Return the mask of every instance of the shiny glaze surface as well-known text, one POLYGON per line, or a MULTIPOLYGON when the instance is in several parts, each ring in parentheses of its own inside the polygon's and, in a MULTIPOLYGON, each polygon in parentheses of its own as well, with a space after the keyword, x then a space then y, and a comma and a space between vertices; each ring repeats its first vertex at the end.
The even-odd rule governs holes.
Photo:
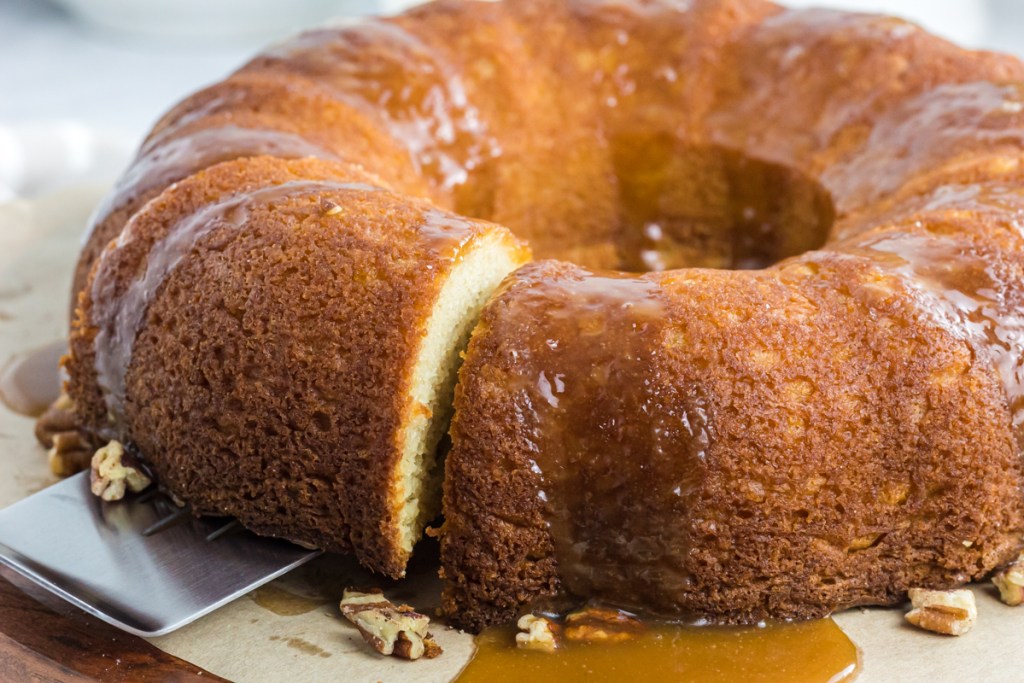
MULTIPOLYGON (((983 244, 971 246, 940 234, 903 235, 899 225, 872 232, 874 224, 857 224, 838 244, 835 231, 850 225, 842 219, 908 186, 926 190, 944 182, 937 168, 959 169, 962 156, 974 154, 976 163, 1022 146, 1018 87, 980 80, 985 74, 1021 72, 1019 63, 988 55, 954 68, 962 52, 897 19, 823 11, 781 11, 755 25, 722 55, 724 65, 738 58, 735 75, 721 75, 714 102, 706 102, 687 84, 655 94, 636 77, 632 59, 659 75, 662 55, 672 53, 671 43, 647 17, 658 8, 619 2, 607 12, 576 9, 613 37, 593 60, 600 65, 590 85, 603 93, 605 130, 623 217, 615 237, 621 265, 634 270, 666 270, 666 278, 686 281, 685 267, 763 268, 787 256, 819 248, 832 258, 863 257, 910 288, 912 306, 954 338, 968 341, 981 363, 996 370, 1007 394, 1015 428, 1020 424, 1021 292, 1013 259, 983 244), (673 100, 706 109, 706 115, 686 137, 687 115, 675 114, 673 133, 662 133, 661 108, 673 100), (640 132, 617 130, 646 106, 654 113, 640 132), (915 55, 936 65, 927 74, 910 70, 915 55), (725 258, 714 252, 724 234, 725 258)), ((663 360, 686 328, 672 322, 671 294, 658 292, 658 278, 586 273, 567 276, 550 273, 521 275, 502 315, 512 361, 509 390, 516 395, 515 428, 525 434, 563 589, 575 595, 609 597, 649 608, 652 597, 685 595, 691 576, 680 567, 696 532, 683 524, 702 490, 707 451, 715 440, 715 416, 697 369, 684 379, 663 360)), ((770 266, 760 277, 761 287, 777 287, 785 278, 770 266)), ((743 294, 737 278, 736 292, 724 293, 716 305, 728 311, 743 294)), ((737 342, 739 354, 757 354, 757 338, 737 342)), ((945 210, 970 209, 966 201, 944 198, 945 210)), ((766 485, 750 481, 751 496, 764 501, 766 485)), ((735 384, 758 379, 758 368, 735 384)), ((739 307, 733 316, 757 315, 739 307)))
POLYGON ((698 387, 682 384, 660 369, 670 320, 656 275, 629 276, 574 269, 555 277, 535 270, 535 277, 521 276, 517 285, 519 294, 506 314, 531 335, 520 335, 505 350, 515 367, 507 388, 515 396, 521 427, 529 437, 529 468, 538 477, 537 494, 543 504, 563 584, 571 594, 616 599, 621 605, 642 604, 649 589, 676 595, 690 578, 671 562, 690 543, 687 530, 676 522, 701 484, 706 447, 710 444, 710 417, 698 387))
POLYGON ((498 683, 528 680, 532 683, 554 683, 599 680, 611 683, 698 681, 709 683, 742 681, 752 683, 839 683, 855 679, 859 668, 857 648, 831 619, 810 622, 773 624, 749 627, 721 627, 656 624, 634 639, 619 643, 570 643, 554 653, 534 652, 517 649, 514 640, 515 628, 493 627, 477 637, 475 655, 456 680, 462 683, 498 683))
MULTIPOLYGON (((701 383, 699 366, 684 378, 667 363, 672 347, 684 342, 688 327, 677 319, 661 278, 674 283, 688 279, 682 271, 638 276, 540 268, 519 275, 503 311, 503 329, 516 331, 502 349, 511 358, 508 390, 516 397, 516 424, 529 446, 529 468, 534 474, 563 589, 571 595, 614 599, 632 608, 679 610, 673 601, 693 590, 686 558, 701 525, 715 525, 712 520, 689 520, 707 501, 708 453, 717 440, 713 405, 701 383)), ((971 371, 996 374, 1002 387, 1019 453, 1024 443, 1024 287, 1024 263, 1010 248, 1022 248, 1012 224, 1003 238, 939 229, 927 231, 919 221, 879 229, 795 260, 811 266, 865 260, 881 274, 876 286, 883 297, 902 289, 911 315, 968 344, 974 359, 940 371, 954 377, 971 371)), ((1006 199, 1003 191, 966 190, 946 202, 992 202, 1006 199)), ((752 500, 766 501, 768 484, 744 481, 752 500)), ((758 275, 766 284, 788 276, 780 265, 758 275)), ((850 541, 852 548, 874 543, 886 534, 875 533, 850 541)))
POLYGON ((965 154, 980 158, 1006 149, 1010 154, 1021 147, 1022 118, 1019 86, 1006 84, 1024 77, 1019 60, 990 53, 971 53, 935 38, 913 24, 891 17, 815 9, 782 11, 755 26, 725 54, 732 73, 721 77, 719 101, 707 119, 708 136, 719 144, 743 150, 747 154, 799 169, 820 180, 831 194, 840 215, 862 209, 922 177, 926 177, 965 154))
POLYGON ((948 162, 952 171, 958 163, 977 163, 985 158, 958 160, 960 154, 980 149, 993 156, 1004 150, 1010 154, 1024 147, 1024 96, 1021 86, 986 82, 944 84, 899 104, 872 128, 862 150, 847 162, 837 164, 823 173, 822 180, 848 208, 861 207, 900 192, 910 180, 927 176, 948 162))
MULTIPOLYGON (((110 419, 116 426, 124 418, 125 385, 136 337, 145 319, 150 303, 173 271, 206 236, 217 230, 243 230, 249 221, 251 210, 257 206, 285 206, 296 200, 327 217, 340 214, 346 199, 358 194, 385 192, 381 188, 363 183, 316 181, 292 181, 226 197, 205 206, 170 227, 158 242, 149 249, 144 270, 125 287, 116 290, 112 278, 96 277, 92 290, 93 318, 102 322, 95 337, 95 366, 98 384, 106 400, 110 419)), ((416 233, 426 252, 444 258, 455 256, 474 233, 472 221, 428 207, 423 212, 416 233)), ((115 244, 114 249, 124 248, 140 237, 130 222, 115 244)), ((104 262, 102 257, 98 268, 102 271, 104 262)))
POLYGON ((501 156, 501 146, 487 131, 476 108, 469 102, 462 76, 454 65, 442 59, 423 42, 397 24, 385 21, 365 21, 355 28, 310 31, 266 51, 247 68, 280 69, 323 79, 341 101, 381 119, 389 133, 407 149, 419 173, 429 178, 444 194, 468 182, 473 171, 487 160, 501 156), (374 64, 372 69, 365 69, 367 62, 374 64))
POLYGON ((868 257, 886 271, 902 278, 915 294, 915 304, 954 337, 966 340, 975 351, 976 361, 991 366, 998 374, 1005 392, 1018 447, 1024 449, 1024 289, 1020 286, 1024 273, 1024 263, 1019 256, 1001 252, 992 242, 968 241, 963 236, 892 231, 860 242, 853 253, 868 257))
POLYGON ((90 229, 82 238, 88 240, 92 231, 115 207, 115 202, 138 197, 159 190, 197 171, 222 161, 244 156, 268 155, 285 158, 299 158, 309 156, 329 159, 334 158, 333 154, 295 134, 267 129, 251 129, 234 126, 223 126, 218 128, 202 129, 173 139, 142 153, 119 180, 115 188, 98 207, 90 223, 90 229))
MULTIPOLYGON (((755 268, 821 245, 830 227, 833 202, 840 213, 860 209, 962 153, 1020 147, 1020 98, 1017 86, 984 82, 987 74, 1024 75, 1012 59, 989 56, 965 62, 961 51, 898 19, 820 10, 786 10, 765 1, 697 2, 684 13, 671 3, 625 0, 613 3, 499 3, 469 6, 448 2, 394 18, 307 32, 270 48, 241 69, 235 78, 301 79, 376 127, 406 153, 415 173, 427 181, 431 198, 449 210, 506 224, 533 243, 539 257, 565 258, 589 267, 637 271, 692 267, 755 268), (844 81, 824 77, 815 65, 834 62, 844 81), (459 22, 473 19, 479 39, 458 30, 459 22), (500 51, 487 50, 489 36, 506 40, 500 51), (929 68, 908 70, 916 54, 929 68)), ((158 185, 180 173, 181 155, 194 157, 193 171, 220 158, 194 155, 207 133, 198 132, 195 145, 165 139, 161 129, 129 176, 142 172, 158 185)), ((226 89, 174 118, 174 127, 199 124, 247 107, 246 91, 226 89)), ((222 145, 278 155, 328 155, 311 143, 235 139, 228 126, 222 145)), ((395 175, 390 160, 374 158, 367 169, 387 179, 395 175)), ((356 143, 340 139, 329 149, 342 154, 356 143)))

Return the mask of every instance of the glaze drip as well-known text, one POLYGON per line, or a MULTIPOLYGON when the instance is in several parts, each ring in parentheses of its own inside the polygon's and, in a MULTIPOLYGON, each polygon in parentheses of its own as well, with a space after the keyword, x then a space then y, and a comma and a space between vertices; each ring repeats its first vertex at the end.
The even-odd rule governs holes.
POLYGON ((534 331, 507 349, 512 376, 508 379, 530 438, 530 470, 537 476, 536 494, 542 502, 562 580, 569 593, 613 599, 620 604, 647 604, 650 600, 641 596, 671 585, 673 591, 689 580, 671 560, 688 541, 673 516, 686 506, 702 475, 704 456, 711 440, 711 415, 699 391, 662 374, 661 361, 665 337, 672 323, 657 276, 595 273, 577 267, 551 275, 556 266, 540 266, 520 279, 521 287, 507 312, 514 325, 534 331), (624 466, 634 461, 643 467, 624 466))
POLYGON ((443 250, 445 255, 461 253, 462 247, 472 239, 474 223, 469 219, 434 209, 430 209, 423 212, 423 220, 418 229, 419 233, 428 244, 433 245, 435 250, 443 250))
POLYGON ((83 237, 83 243, 87 242, 100 222, 117 208, 117 204, 127 198, 139 197, 156 190, 160 190, 200 169, 231 159, 248 156, 266 155, 288 158, 314 157, 326 159, 337 159, 333 153, 297 135, 277 130, 244 128, 236 126, 225 126, 196 131, 145 151, 119 180, 115 188, 97 208, 89 222, 90 227, 83 237))

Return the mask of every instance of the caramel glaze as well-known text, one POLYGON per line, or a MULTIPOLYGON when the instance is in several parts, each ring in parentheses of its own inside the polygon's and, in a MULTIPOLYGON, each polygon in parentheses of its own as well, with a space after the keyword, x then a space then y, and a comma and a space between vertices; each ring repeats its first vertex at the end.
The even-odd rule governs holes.
POLYGON ((321 80, 329 85, 340 100, 360 111, 369 112, 381 119, 388 133, 408 150, 417 173, 432 180, 439 192, 446 193, 468 182, 470 174, 489 159, 500 156, 502 148, 487 132, 477 110, 469 101, 460 71, 417 37, 395 22, 371 21, 352 28, 311 31, 269 50, 245 67, 245 71, 296 73, 321 80), (365 69, 366 62, 375 65, 372 74, 365 69))
MULTIPOLYGON (((284 158, 299 158, 307 156, 333 158, 332 154, 301 137, 278 130, 266 129, 250 129, 230 125, 221 127, 201 129, 177 138, 143 153, 119 180, 115 188, 97 208, 97 214, 105 216, 113 211, 114 203, 119 196, 148 196, 197 171, 225 160, 246 156, 268 155, 284 158)), ((85 241, 89 240, 91 232, 86 232, 85 241)))
MULTIPOLYGON (((95 210, 84 236, 83 250, 73 283, 73 294, 84 289, 91 265, 98 259, 103 247, 119 235, 129 218, 147 202, 172 184, 216 163, 241 157, 267 155, 283 158, 315 157, 329 159, 337 158, 332 152, 297 134, 269 128, 245 128, 232 121, 224 125, 185 131, 176 136, 169 136, 163 144, 143 149, 113 190, 95 210)), ((72 296, 72 313, 78 301, 72 296)))
POLYGON ((687 553, 692 542, 674 521, 692 504, 692 495, 702 478, 705 450, 709 443, 706 406, 699 393, 656 371, 671 319, 656 277, 595 274, 571 268, 559 273, 557 263, 534 266, 516 279, 514 299, 505 313, 530 329, 529 341, 502 349, 520 371, 510 378, 506 388, 515 399, 530 470, 543 481, 535 495, 545 508, 562 583, 574 595, 614 595, 626 605, 642 603, 634 591, 656 574, 659 581, 671 584, 687 580, 662 563, 666 552, 687 553), (627 461, 643 459, 644 467, 614 467, 610 461, 601 462, 600 453, 627 461), (629 381, 643 375, 646 381, 629 381))
MULTIPOLYGON (((381 188, 366 183, 293 180, 225 197, 204 206, 168 227, 159 240, 149 246, 145 270, 128 284, 103 276, 104 259, 138 239, 137 229, 130 223, 114 245, 100 260, 97 267, 101 274, 93 280, 91 300, 93 318, 105 322, 98 327, 94 342, 95 365, 98 385, 105 397, 109 418, 116 428, 103 437, 115 439, 124 420, 125 378, 130 367, 135 340, 149 309, 149 305, 173 270, 213 231, 242 230, 249 224, 253 208, 287 204, 301 199, 318 211, 364 201, 366 193, 383 192, 381 188)), ((426 210, 416 231, 426 250, 437 257, 446 258, 458 252, 472 235, 472 224, 466 219, 436 210, 426 210)))
POLYGON ((929 234, 920 221, 902 231, 894 231, 858 240, 853 252, 877 263, 885 272, 895 274, 907 283, 919 306, 950 334, 969 343, 975 354, 973 362, 993 368, 1000 379, 1008 406, 1018 448, 1024 448, 1024 291, 1018 284, 1024 276, 1024 261, 1019 252, 1009 252, 999 248, 994 240, 970 235, 967 229, 951 234, 929 234))
POLYGON ((1013 57, 985 52, 967 52, 904 21, 890 17, 823 10, 783 11, 751 28, 723 52, 717 101, 705 123, 711 141, 755 157, 780 163, 818 179, 831 194, 840 217, 865 208, 893 193, 922 191, 921 182, 934 186, 959 163, 975 163, 987 157, 1015 153, 1020 149, 1022 118, 1019 86, 1005 84, 1024 79, 1024 67, 1013 57), (842 83, 836 83, 835 73, 843 73, 842 83), (824 62, 834 65, 832 69, 819 68, 824 62))
POLYGON ((498 683, 529 680, 535 683, 564 683, 595 680, 626 683, 639 680, 653 683, 677 681, 775 683, 840 683, 855 679, 859 668, 857 649, 831 619, 799 623, 775 623, 751 627, 688 626, 654 622, 639 636, 620 643, 568 643, 554 653, 525 651, 516 647, 514 639, 515 629, 508 626, 489 629, 478 636, 474 657, 456 679, 461 683, 498 683))
MULTIPOLYGON (((851 605, 896 600, 912 584, 950 585, 981 575, 1019 545, 1021 464, 1019 456, 1021 263, 1019 236, 965 211, 965 222, 919 214, 756 273, 689 270, 632 277, 594 273, 556 262, 532 264, 511 279, 477 332, 462 375, 448 466, 446 539, 462 554, 466 534, 497 539, 496 561, 529 568, 519 585, 539 596, 565 591, 653 612, 698 614, 743 621, 771 614, 817 614, 851 605), (776 603, 780 588, 759 574, 788 576, 787 603, 776 603), (477 420, 495 413, 514 418, 496 429, 477 420), (494 467, 511 472, 485 484, 477 475, 494 467), (950 500, 973 502, 954 519, 948 516, 950 500), (508 533, 509 523, 544 530, 539 535, 508 533), (860 574, 881 571, 886 583, 864 584, 860 574), (871 371, 880 361, 893 366, 888 372, 871 371), (979 438, 988 457, 978 462, 979 438), (930 564, 939 552, 945 566, 930 564)), ((447 554, 448 568, 463 561, 447 554)))
POLYGON ((285 81, 258 74, 241 74, 191 96, 161 119, 124 177, 93 215, 73 281, 73 292, 83 290, 91 267, 106 245, 118 236, 132 215, 171 184, 216 163, 242 157, 270 155, 280 158, 315 157, 325 159, 343 159, 379 169, 378 182, 417 195, 427 195, 425 183, 413 176, 407 156, 369 120, 333 99, 323 88, 297 77, 285 81))
POLYGON ((852 605, 896 602, 912 585, 951 585, 979 577, 1019 547, 1024 514, 1019 493, 1022 475, 1019 441, 1022 277, 1019 237, 990 230, 968 213, 972 227, 920 220, 867 231, 861 236, 754 273, 690 270, 630 277, 591 272, 556 261, 531 264, 511 278, 475 334, 460 378, 446 480, 446 533, 442 548, 449 599, 487 623, 514 617, 516 603, 493 597, 491 586, 465 586, 455 569, 487 555, 498 565, 518 568, 505 583, 523 595, 568 594, 605 599, 639 610, 743 622, 773 616, 817 616, 852 605))
MULTIPOLYGON (((819 10, 789 11, 760 0, 694 3, 687 11, 665 2, 532 2, 484 3, 441 2, 394 18, 308 32, 265 51, 226 81, 186 100, 161 120, 144 150, 145 159, 184 128, 218 128, 243 119, 247 127, 286 130, 333 154, 361 164, 400 191, 430 198, 446 209, 511 226, 542 257, 564 258, 590 267, 656 270, 687 266, 752 267, 822 244, 830 210, 760 216, 777 192, 724 206, 718 195, 738 192, 736 178, 786 174, 809 179, 810 204, 835 200, 839 215, 862 209, 953 160, 1019 148, 1021 115, 1018 87, 1003 83, 1024 77, 1019 62, 1006 56, 965 52, 897 19, 819 10), (773 246, 735 259, 720 233, 743 232, 744 216, 775 226, 744 241, 773 246), (820 64, 835 64, 844 76, 840 85, 820 64)), ((75 287, 80 289, 92 260, 127 220, 122 215, 100 229, 84 253, 75 287)))

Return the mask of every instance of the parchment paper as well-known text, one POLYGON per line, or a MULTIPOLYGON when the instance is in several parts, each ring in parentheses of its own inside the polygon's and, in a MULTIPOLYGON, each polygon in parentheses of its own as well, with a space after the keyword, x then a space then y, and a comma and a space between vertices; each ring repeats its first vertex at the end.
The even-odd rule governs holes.
MULTIPOLYGON (((323 680, 366 681, 444 681, 452 679, 470 658, 473 649, 471 637, 439 625, 433 631, 446 653, 433 661, 404 662, 378 656, 366 649, 356 630, 340 617, 336 604, 345 585, 381 585, 394 600, 405 601, 428 613, 437 604, 439 588, 430 556, 415 560, 409 581, 389 584, 374 578, 344 558, 324 557, 172 634, 150 641, 157 647, 219 675, 236 681, 323 680)), ((71 272, 86 220, 105 187, 77 187, 37 200, 0 204, 0 363, 19 353, 65 336, 67 300, 71 272)), ((861 650, 863 669, 859 681, 1024 681, 1024 608, 1011 608, 1001 604, 991 586, 975 586, 980 616, 975 630, 959 639, 925 633, 904 624, 902 609, 853 610, 836 616, 836 620, 861 650)), ((46 465, 45 453, 32 436, 33 421, 0 407, 0 508, 55 482, 46 465)))

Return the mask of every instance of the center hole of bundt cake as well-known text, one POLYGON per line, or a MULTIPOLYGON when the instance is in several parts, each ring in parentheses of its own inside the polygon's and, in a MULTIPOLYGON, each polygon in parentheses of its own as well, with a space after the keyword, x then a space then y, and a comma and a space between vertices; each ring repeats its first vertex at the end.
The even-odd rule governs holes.
POLYGON ((834 219, 834 207, 829 193, 816 181, 794 169, 753 158, 723 147, 684 145, 667 135, 640 135, 616 140, 613 158, 618 181, 623 220, 619 246, 623 269, 635 271, 656 271, 689 267, 729 269, 756 269, 824 245, 834 219))

